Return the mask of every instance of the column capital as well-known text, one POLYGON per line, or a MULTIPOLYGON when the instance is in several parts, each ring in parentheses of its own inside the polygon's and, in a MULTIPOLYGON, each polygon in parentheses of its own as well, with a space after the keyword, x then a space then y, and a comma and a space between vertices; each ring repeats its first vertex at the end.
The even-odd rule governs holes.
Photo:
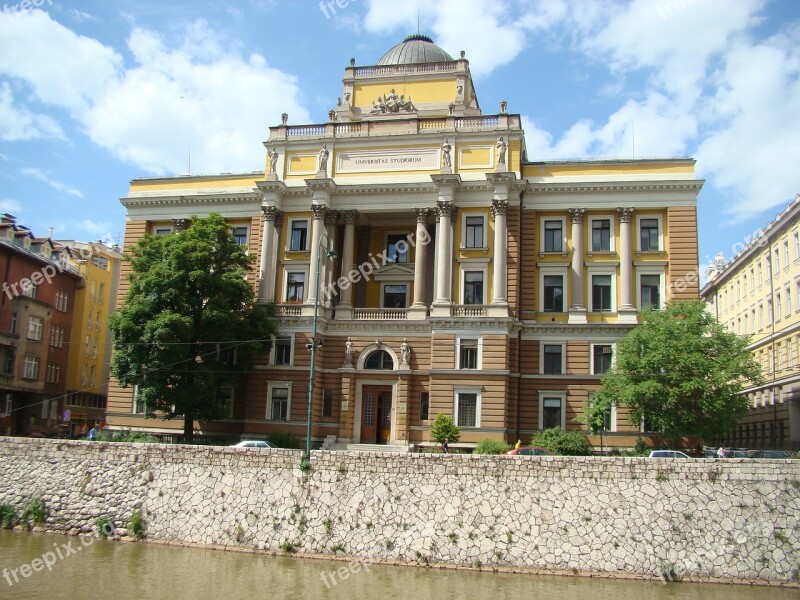
POLYGON ((491 208, 492 212, 492 217, 493 219, 497 217, 497 215, 507 215, 508 207, 508 200, 496 200, 492 200, 491 208))
POLYGON ((346 210, 342 211, 339 211, 342 216, 343 220, 346 225, 353 225, 357 222, 358 216, 358 212, 355 210, 346 210))
POLYGON ((329 210, 325 213, 324 220, 325 225, 335 225, 337 221, 338 215, 338 211, 333 210, 329 210))
POLYGON ((585 209, 569 209, 569 211, 573 224, 582 224, 585 211, 585 209))
POLYGON ((457 211, 456 207, 453 202, 449 201, 438 201, 436 209, 439 217, 450 217, 451 222, 455 222, 456 213, 457 211))
POLYGON ((321 220, 325 218, 330 210, 327 206, 319 204, 312 204, 311 208, 313 212, 313 220, 321 220))
POLYGON ((416 216, 416 223, 427 223, 428 217, 433 210, 429 208, 413 208, 416 216))
POLYGON ((282 212, 274 206, 261 206, 262 215, 265 221, 271 221, 275 222, 282 218, 283 214, 282 212))
POLYGON ((634 208, 618 208, 617 211, 619 215, 620 221, 622 223, 630 223, 634 208))

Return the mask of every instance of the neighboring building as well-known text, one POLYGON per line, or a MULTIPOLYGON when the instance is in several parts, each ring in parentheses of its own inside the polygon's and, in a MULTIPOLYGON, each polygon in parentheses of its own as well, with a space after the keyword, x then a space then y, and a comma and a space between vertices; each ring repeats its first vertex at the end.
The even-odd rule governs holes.
POLYGON ((800 195, 746 247, 726 264, 721 254, 708 271, 708 281, 700 294, 711 312, 730 332, 751 337, 750 349, 762 369, 765 381, 762 386, 751 386, 744 391, 750 402, 750 410, 732 433, 720 442, 737 447, 791 449, 800 449, 800 195))
POLYGON ((105 420, 107 387, 110 374, 111 344, 108 316, 116 307, 121 260, 121 254, 117 248, 109 247, 100 242, 91 243, 60 239, 57 243, 69 253, 70 262, 84 280, 83 286, 78 290, 73 309, 74 320, 70 340, 69 364, 66 374, 66 407, 70 412, 70 432, 74 435, 85 431, 105 420))
MULTIPOLYGON (((539 161, 526 155, 520 115, 508 113, 505 101, 497 114, 482 114, 466 58, 455 59, 418 34, 391 49, 373 66, 346 68, 342 95, 326 123, 294 126, 284 121, 269 130, 265 173, 137 179, 122 202, 127 210, 126 249, 147 233, 168 234, 190 225, 188 218, 216 211, 229 218, 233 233, 260 261, 249 277, 261 300, 277 302, 280 332, 271 351, 234 390, 221 391, 231 402, 230 420, 197 424, 201 435, 262 437, 279 430, 305 435, 312 318, 319 300, 319 336, 313 404, 313 436, 316 441, 411 444, 429 441, 429 425, 438 413, 452 414, 462 429, 462 442, 476 442, 484 437, 526 441, 546 427, 583 428, 577 421, 613 360, 615 345, 638 321, 639 308, 698 296, 696 198, 702 186, 691 159, 580 161, 539 161), (321 264, 321 293, 313 285, 321 264), (338 258, 328 259, 326 249, 333 248, 338 258)), ((145 420, 133 389, 123 389, 111 379, 107 420, 110 427, 141 428, 165 434, 179 433, 183 423, 145 420)), ((629 447, 640 434, 622 412, 612 414, 603 443, 629 447)), ((128 292, 124 265, 119 300, 128 292)))
POLYGON ((36 238, 30 230, 18 224, 12 215, 0 215, 0 272, 4 276, 0 298, 0 416, 0 433, 7 435, 53 435, 65 432, 63 417, 66 376, 72 327, 72 310, 76 292, 82 284, 81 276, 69 265, 67 253, 48 238, 36 238))

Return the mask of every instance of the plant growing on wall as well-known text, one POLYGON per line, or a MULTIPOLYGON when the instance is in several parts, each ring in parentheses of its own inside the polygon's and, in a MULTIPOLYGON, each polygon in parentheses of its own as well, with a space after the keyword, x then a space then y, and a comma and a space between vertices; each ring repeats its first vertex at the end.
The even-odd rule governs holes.
POLYGON ((193 219, 189 228, 178 233, 160 236, 146 235, 131 249, 127 259, 130 264, 130 289, 120 310, 109 318, 114 348, 112 372, 123 387, 136 386, 136 404, 143 407, 147 417, 183 418, 183 441, 192 442, 194 421, 225 419, 229 408, 217 400, 218 391, 226 386, 232 386, 238 376, 251 368, 255 356, 267 350, 275 330, 273 306, 254 305, 254 293, 245 276, 254 259, 232 236, 229 225, 221 215, 212 212, 207 218, 193 219))
POLYGON ((436 417, 431 427, 430 432, 432 438, 441 445, 446 439, 448 443, 453 443, 458 441, 460 437, 460 429, 454 422, 451 416, 440 412, 436 417))

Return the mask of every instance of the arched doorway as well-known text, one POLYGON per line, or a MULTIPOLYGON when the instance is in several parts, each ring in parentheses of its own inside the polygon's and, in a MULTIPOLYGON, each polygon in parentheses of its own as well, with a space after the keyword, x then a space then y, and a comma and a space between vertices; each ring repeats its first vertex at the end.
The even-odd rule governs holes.
MULTIPOLYGON (((373 443, 384 444, 389 442, 391 437, 393 386, 379 383, 362 385, 361 394, 360 429, 359 442, 364 443, 373 443)), ((362 369, 370 371, 391 371, 396 369, 395 358, 383 348, 374 350, 366 355, 362 364, 362 369)))

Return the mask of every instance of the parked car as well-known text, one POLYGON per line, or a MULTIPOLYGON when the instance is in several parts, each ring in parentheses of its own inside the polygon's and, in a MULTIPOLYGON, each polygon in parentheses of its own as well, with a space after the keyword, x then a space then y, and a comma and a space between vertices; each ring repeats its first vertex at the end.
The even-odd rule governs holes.
POLYGON ((780 450, 760 450, 750 454, 750 458, 772 459, 787 459, 791 458, 791 454, 789 452, 780 450))
POLYGON ((687 459, 692 458, 683 452, 675 450, 655 450, 650 453, 649 458, 664 458, 683 459, 687 459))
POLYGON ((266 441, 258 440, 245 440, 230 446, 236 448, 275 448, 275 446, 270 443, 266 441))
POLYGON ((740 450, 732 450, 734 451, 729 451, 728 458, 748 458, 750 457, 750 453, 746 451, 740 450))
POLYGON ((552 456, 555 454, 550 451, 544 448, 538 447, 532 447, 528 446, 513 449, 505 453, 510 456, 552 456))

